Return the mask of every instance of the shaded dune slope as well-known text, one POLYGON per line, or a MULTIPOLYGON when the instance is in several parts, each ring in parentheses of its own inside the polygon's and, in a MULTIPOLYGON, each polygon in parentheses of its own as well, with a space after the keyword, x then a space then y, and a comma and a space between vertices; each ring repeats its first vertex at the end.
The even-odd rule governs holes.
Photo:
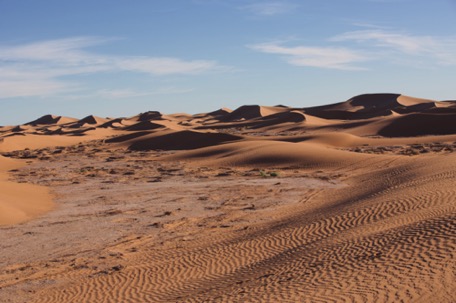
POLYGON ((146 131, 129 134, 106 140, 107 143, 118 143, 126 147, 131 150, 188 150, 201 148, 209 146, 217 146, 224 143, 241 140, 244 137, 227 134, 217 133, 206 133, 188 130, 186 131, 175 131, 169 130, 162 132, 150 132, 146 131))
POLYGON ((379 135, 387 137, 410 137, 430 135, 439 135, 456 134, 456 111, 453 113, 439 113, 435 114, 425 113, 410 114, 399 117, 393 120, 387 125, 378 131, 379 135))
POLYGON ((185 152, 170 156, 165 159, 172 160, 190 160, 195 161, 202 165, 233 166, 242 166, 283 167, 331 167, 343 163, 352 164, 369 158, 365 155, 335 150, 323 147, 318 144, 306 143, 296 143, 273 141, 267 141, 253 141, 229 143, 218 146, 213 146, 199 149, 195 151, 185 152))
POLYGON ((423 111, 438 107, 446 107, 448 104, 431 100, 414 98, 396 94, 366 94, 351 98, 347 101, 331 105, 321 106, 310 108, 306 108, 305 112, 318 117, 329 119, 354 120, 359 119, 368 119, 376 117, 389 116, 395 113, 404 114, 423 111))
POLYGON ((142 121, 135 124, 127 126, 123 128, 124 130, 133 131, 152 130, 153 130, 161 128, 166 128, 166 127, 160 124, 155 123, 150 121, 142 121))
POLYGON ((196 149, 209 146, 219 145, 227 142, 241 140, 242 137, 227 134, 209 133, 203 133, 192 131, 181 131, 179 132, 173 132, 168 134, 156 136, 149 138, 145 138, 141 140, 137 140, 128 147, 130 150, 183 150, 196 149))
POLYGON ((211 123, 203 123, 203 126, 196 126, 195 129, 223 129, 236 127, 240 127, 254 129, 259 129, 268 127, 273 126, 283 126, 283 124, 298 126, 301 126, 303 122, 305 122, 307 118, 302 112, 295 110, 289 110, 291 111, 286 111, 275 113, 269 115, 257 117, 248 120, 242 119, 234 123, 232 122, 220 122, 212 120, 211 123))
POLYGON ((56 116, 52 115, 48 114, 50 115, 45 115, 37 119, 27 123, 24 125, 30 125, 34 126, 43 125, 64 124, 75 122, 77 121, 77 119, 60 116, 56 116))
POLYGON ((286 111, 286 108, 276 107, 272 107, 253 105, 246 105, 240 107, 232 112, 220 116, 219 120, 223 122, 230 122, 242 120, 246 120, 264 117, 273 114, 280 112, 286 111))

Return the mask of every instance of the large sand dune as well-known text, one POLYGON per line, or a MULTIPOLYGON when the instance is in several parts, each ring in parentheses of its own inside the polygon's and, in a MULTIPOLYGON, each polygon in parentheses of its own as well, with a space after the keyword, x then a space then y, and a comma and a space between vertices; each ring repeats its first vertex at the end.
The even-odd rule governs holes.
POLYGON ((106 118, 91 116, 80 119, 47 115, 25 124, 0 127, 0 302, 340 302, 456 302, 456 126, 456 102, 421 99, 395 94, 359 95, 341 103, 307 108, 251 105, 199 114, 166 114, 150 111, 132 117, 106 118))

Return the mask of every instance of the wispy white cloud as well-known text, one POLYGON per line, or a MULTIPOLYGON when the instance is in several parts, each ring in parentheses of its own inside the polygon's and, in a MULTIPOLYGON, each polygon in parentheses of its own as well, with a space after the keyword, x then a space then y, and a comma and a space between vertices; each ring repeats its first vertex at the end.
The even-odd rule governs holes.
POLYGON ((147 89, 147 90, 135 88, 111 88, 105 89, 91 90, 83 92, 82 89, 73 93, 60 96, 61 100, 69 101, 82 100, 101 100, 99 99, 108 100, 122 100, 131 99, 150 96, 163 95, 168 95, 185 94, 193 92, 195 90, 192 88, 179 87, 171 86, 165 86, 152 89, 147 89))
POLYGON ((382 3, 392 3, 405 2, 409 2, 413 0, 366 0, 367 2, 382 3))
POLYGON ((78 37, 72 38, 46 41, 14 46, 0 46, 0 98, 6 98, 26 96, 48 96, 76 89, 76 84, 62 78, 67 76, 105 72, 127 72, 144 73, 157 76, 180 74, 189 75, 224 69, 214 61, 208 60, 184 60, 179 58, 136 56, 118 56, 89 52, 87 48, 107 42, 112 39, 89 37, 78 37))
POLYGON ((26 97, 35 96, 48 96, 54 94, 63 92, 68 91, 69 87, 67 84, 56 81, 51 81, 47 79, 40 80, 36 79, 32 79, 24 81, 15 81, 1 80, 0 78, 0 98, 26 97))
POLYGON ((360 31, 355 31, 349 32, 336 36, 331 39, 333 41, 355 41, 359 43, 363 43, 369 41, 374 43, 378 47, 392 48, 405 53, 414 54, 425 51, 428 51, 434 47, 436 42, 434 38, 425 36, 412 36, 398 33, 388 32, 380 30, 362 30, 360 31))
POLYGON ((297 5, 292 3, 281 1, 272 1, 268 2, 259 2, 239 7, 242 10, 247 11, 255 15, 266 16, 270 16, 282 14, 292 11, 298 7, 297 5))
POLYGON ((119 69, 138 72, 143 72, 157 75, 180 74, 196 74, 216 69, 217 67, 217 63, 213 61, 200 60, 188 61, 184 61, 180 59, 163 57, 159 58, 139 57, 132 57, 128 58, 124 58, 115 60, 119 69))
POLYGON ((374 24, 367 22, 362 22, 358 21, 346 20, 354 26, 362 28, 372 29, 381 30, 387 30, 391 28, 387 26, 377 25, 379 24, 374 24))
POLYGON ((340 47, 322 47, 304 46, 288 47, 274 43, 265 43, 250 46, 250 48, 264 53, 276 54, 285 56, 285 60, 290 64, 297 66, 303 66, 325 68, 329 69, 350 70, 361 70, 363 68, 356 65, 356 63, 364 61, 367 59, 363 53, 358 51, 340 47))
POLYGON ((100 97, 104 99, 126 99, 140 97, 156 95, 181 94, 188 93, 194 90, 192 89, 185 89, 173 87, 164 87, 153 90, 145 91, 140 91, 133 89, 127 88, 129 89, 103 89, 98 91, 93 95, 85 96, 88 97, 100 97))
POLYGON ((96 56, 84 51, 83 49, 92 46, 98 45, 106 42, 106 39, 91 37, 73 37, 75 38, 70 38, 55 40, 43 41, 21 45, 13 46, 0 46, 0 60, 5 61, 20 61, 24 60, 29 61, 43 61, 52 62, 56 64, 60 64, 71 65, 75 64, 79 65, 82 63, 93 64, 102 57, 100 56, 96 56))
POLYGON ((382 30, 362 30, 349 32, 333 37, 330 41, 341 42, 347 41, 358 43, 358 46, 365 47, 376 47, 379 51, 386 50, 401 55, 414 56, 424 58, 429 62, 444 65, 456 65, 456 59, 454 55, 456 52, 456 36, 448 37, 426 36, 411 35, 406 33, 395 32, 382 30))
POLYGON ((248 46, 252 49, 265 53, 282 55, 289 64, 297 66, 302 66, 344 70, 360 70, 371 69, 366 63, 374 61, 385 62, 395 64, 410 64, 416 67, 425 68, 431 68, 436 65, 456 65, 456 36, 450 37, 420 36, 380 29, 371 29, 346 32, 321 42, 322 46, 314 46, 304 45, 289 47, 282 43, 267 43, 248 46))
POLYGON ((2 66, 2 62, 0 60, 0 98, 24 97, 35 96, 47 96, 70 91, 75 89, 75 84, 70 82, 66 82, 58 79, 57 77, 68 74, 63 71, 56 69, 48 69, 41 67, 28 67, 23 64, 14 64, 6 66, 2 66))

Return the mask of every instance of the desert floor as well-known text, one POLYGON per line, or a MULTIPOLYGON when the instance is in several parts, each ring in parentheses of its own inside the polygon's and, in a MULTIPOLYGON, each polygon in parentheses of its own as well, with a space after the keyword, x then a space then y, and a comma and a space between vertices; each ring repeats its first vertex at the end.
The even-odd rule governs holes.
POLYGON ((85 121, 51 117, 32 124, 2 128, 0 188, 6 193, 0 208, 0 302, 450 302, 456 302, 456 136, 452 125, 438 126, 437 122, 456 117, 452 104, 391 95, 362 97, 332 106, 300 110, 281 107, 245 107, 235 111, 221 110, 210 114, 166 116, 148 113, 148 118, 108 119, 89 118, 85 121), (32 206, 17 204, 16 198, 19 193, 25 194, 32 206), (378 98, 388 101, 389 112, 378 108, 378 98))

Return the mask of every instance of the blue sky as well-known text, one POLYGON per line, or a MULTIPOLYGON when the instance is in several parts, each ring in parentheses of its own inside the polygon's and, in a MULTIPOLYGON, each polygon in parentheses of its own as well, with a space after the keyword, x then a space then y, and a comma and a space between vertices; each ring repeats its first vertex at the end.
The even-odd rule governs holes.
POLYGON ((303 107, 338 102, 363 93, 390 92, 440 100, 455 99, 456 37, 456 0, 285 0, 258 1, 252 0, 77 0, 0 0, 0 101, 3 105, 0 114, 0 125, 19 124, 49 113, 77 117, 93 114, 105 117, 129 116, 149 110, 157 110, 166 113, 186 112, 190 113, 207 112, 223 107, 235 108, 243 104, 284 105, 303 107))

